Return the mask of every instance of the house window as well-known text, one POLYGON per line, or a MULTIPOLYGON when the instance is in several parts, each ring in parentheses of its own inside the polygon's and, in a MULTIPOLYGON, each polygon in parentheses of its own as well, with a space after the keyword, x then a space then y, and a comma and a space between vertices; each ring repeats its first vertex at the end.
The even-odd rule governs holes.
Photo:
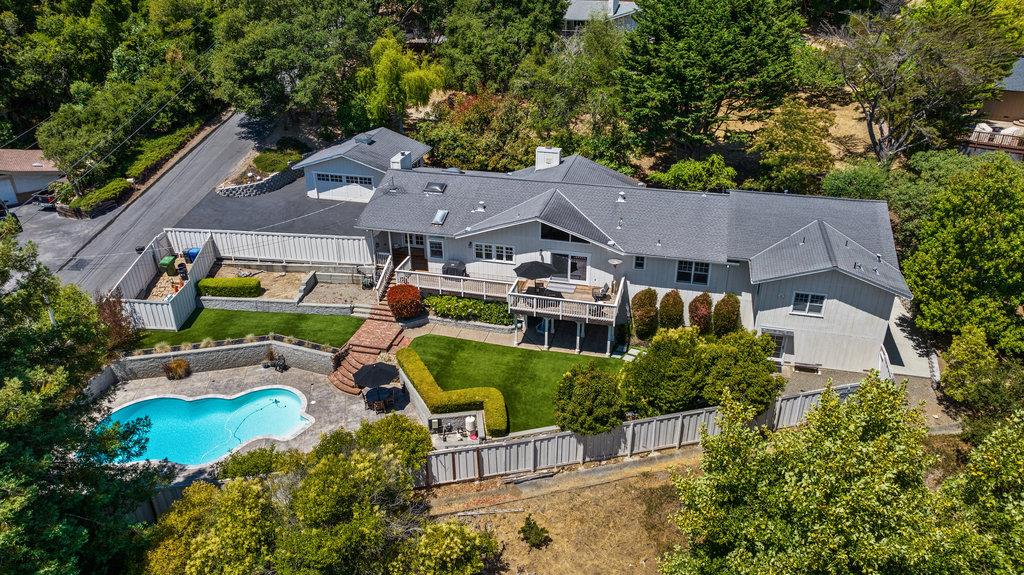
POLYGON ((336 183, 345 183, 345 176, 340 174, 324 173, 318 173, 314 174, 317 181, 336 183))
POLYGON ((365 176, 355 176, 345 175, 345 183, 350 184, 355 184, 360 185, 366 187, 373 187, 373 181, 371 177, 365 176))
POLYGON ((406 245, 413 247, 424 247, 424 236, 420 234, 406 234, 406 245))
POLYGON ((428 254, 431 259, 444 259, 443 238, 431 236, 428 241, 428 254))
POLYGON ((474 251, 476 258, 481 260, 509 262, 514 261, 514 249, 509 246, 503 246, 499 245, 474 243, 474 251))
POLYGON ((709 280, 709 274, 710 264, 705 262, 698 262, 686 260, 679 260, 677 263, 676 282, 681 283, 687 283, 703 285, 707 285, 709 280))
POLYGON ((770 335, 775 345, 774 349, 771 356, 773 359, 781 361, 783 358, 785 350, 786 336, 781 334, 776 334, 774 333, 770 335))
POLYGON ((634 269, 641 270, 645 269, 645 256, 634 256, 634 269))
POLYGON ((795 292, 792 307, 792 313, 805 315, 822 316, 826 296, 821 294, 808 293, 804 292, 795 292))
POLYGON ((576 243, 590 243, 589 241, 582 238, 543 223, 541 223, 540 235, 541 239, 548 240, 576 243))

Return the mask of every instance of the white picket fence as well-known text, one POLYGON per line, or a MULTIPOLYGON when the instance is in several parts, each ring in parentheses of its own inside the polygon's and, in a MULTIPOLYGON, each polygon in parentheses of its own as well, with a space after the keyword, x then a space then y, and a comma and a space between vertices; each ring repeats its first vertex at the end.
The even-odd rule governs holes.
MULTIPOLYGON (((609 432, 592 436, 585 436, 570 432, 557 432, 476 445, 434 451, 429 454, 425 472, 417 475, 417 486, 440 485, 536 471, 569 465, 671 449, 699 443, 702 427, 715 436, 719 431, 716 420, 718 407, 703 409, 626 422, 609 432)), ((824 389, 779 398, 771 408, 757 418, 756 423, 775 429, 797 425, 818 402, 824 389)), ((832 388, 843 400, 855 391, 859 383, 832 388)))
POLYGON ((213 237, 220 257, 224 259, 239 259, 266 262, 304 264, 339 264, 372 265, 374 261, 367 238, 360 236, 340 236, 218 230, 206 230, 167 228, 164 231, 175 250, 179 252, 198 245, 209 235, 213 237))

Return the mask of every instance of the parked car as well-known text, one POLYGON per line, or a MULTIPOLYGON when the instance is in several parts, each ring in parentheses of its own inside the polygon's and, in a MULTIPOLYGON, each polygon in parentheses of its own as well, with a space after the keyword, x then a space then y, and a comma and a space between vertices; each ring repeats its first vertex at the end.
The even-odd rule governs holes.
POLYGON ((56 209, 56 195, 52 190, 44 189, 32 195, 30 201, 38 205, 42 209, 56 209))

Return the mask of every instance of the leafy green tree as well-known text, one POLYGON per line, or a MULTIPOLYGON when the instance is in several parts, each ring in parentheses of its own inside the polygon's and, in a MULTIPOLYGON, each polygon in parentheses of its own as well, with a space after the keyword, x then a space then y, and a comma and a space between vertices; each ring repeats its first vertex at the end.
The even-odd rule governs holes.
POLYGON ((593 435, 606 432, 621 424, 623 415, 621 396, 618 385, 618 374, 605 371, 592 362, 573 366, 563 376, 557 387, 554 408, 556 424, 563 429, 586 435, 593 435))
POLYGON ((940 505, 923 480, 930 461, 921 444, 927 432, 919 411, 907 409, 905 387, 871 376, 844 402, 829 390, 801 427, 775 432, 749 426, 756 412, 726 398, 719 421, 719 435, 702 435, 703 456, 700 471, 676 479, 683 508, 675 519, 690 543, 666 555, 660 568, 665 574, 776 573, 935 573, 976 572, 985 543, 968 524, 943 522, 936 516, 940 505))
POLYGON ((920 229, 920 241, 916 250, 903 263, 904 272, 915 298, 915 323, 925 330, 948 334, 959 332, 965 325, 974 325, 984 330, 996 349, 1008 353, 1024 353, 1024 320, 1017 311, 1024 302, 1024 167, 1003 154, 990 154, 979 157, 971 168, 960 173, 931 198, 931 208, 920 229))
POLYGON ((843 77, 838 66, 835 61, 826 50, 809 44, 804 43, 796 47, 793 54, 794 76, 794 91, 807 101, 816 103, 826 108, 830 105, 847 101, 848 97, 844 91, 843 77))
MULTIPOLYGON (((1018 358, 999 361, 993 368, 986 370, 982 368, 972 370, 967 376, 966 384, 958 388, 963 414, 963 430, 961 437, 967 442, 973 445, 978 445, 995 429, 1005 421, 1016 411, 1024 409, 1024 364, 1018 358)), ((957 377, 964 374, 954 374, 957 377)))
POLYGON ((734 397, 759 411, 768 407, 785 385, 785 379, 774 375, 775 368, 769 358, 774 347, 770 337, 743 331, 732 333, 719 339, 703 339, 693 327, 659 331, 650 342, 646 350, 633 361, 624 365, 621 384, 625 405, 642 417, 647 417, 690 410, 716 404, 724 397, 727 387, 734 397))
POLYGON ((455 0, 445 24, 445 39, 437 50, 447 76, 446 85, 451 88, 473 93, 480 91, 503 92, 508 88, 517 69, 531 51, 546 52, 557 38, 567 5, 566 0, 526 0, 515 2, 500 0, 455 0))
POLYGON ((741 305, 738 296, 732 293, 726 293, 714 306, 712 317, 712 330, 715 336, 721 337, 725 335, 742 329, 741 312, 741 305))
POLYGON ((760 179, 761 186, 772 191, 789 191, 799 193, 813 193, 818 191, 821 179, 832 168, 834 160, 827 143, 829 131, 834 124, 834 115, 828 110, 812 108, 795 99, 787 99, 758 131, 749 150, 760 155, 760 163, 765 172, 760 179))
POLYGON ((398 559, 392 565, 392 572, 401 575, 475 575, 487 572, 487 568, 495 562, 499 553, 497 541, 488 533, 475 531, 455 520, 427 525, 421 535, 406 546, 398 559))
POLYGON ((677 328, 684 325, 684 317, 685 305, 680 295, 678 290, 669 290, 662 298, 659 307, 658 320, 660 328, 677 328))
POLYGON ((636 18, 637 28, 627 35, 625 56, 618 73, 627 121, 649 151, 669 145, 698 145, 710 142, 719 128, 728 121, 757 119, 778 105, 791 86, 793 75, 793 51, 801 42, 799 33, 804 23, 790 0, 641 0, 636 18))
POLYGON ((973 388, 979 378, 990 377, 999 364, 994 350, 990 348, 984 331, 972 325, 965 325, 957 335, 953 337, 952 342, 945 356, 947 367, 941 378, 941 382, 944 393, 954 400, 961 402, 977 395, 973 388))
POLYGON ((735 179, 737 174, 736 170, 726 164, 724 158, 718 154, 712 154, 703 160, 685 159, 677 161, 664 172, 652 171, 648 176, 648 180, 655 185, 668 188, 698 191, 722 191, 736 187, 735 179))
POLYGON ((821 194, 833 197, 843 197, 865 199, 884 199, 889 191, 889 168, 872 160, 866 160, 845 168, 830 171, 821 182, 821 194))
POLYGON ((991 2, 925 2, 909 4, 904 11, 886 10, 876 14, 853 14, 848 24, 834 34, 834 55, 853 98, 866 120, 867 134, 877 160, 886 164, 917 149, 952 146, 975 119, 975 114, 984 102, 997 96, 997 83, 1006 76, 1017 56, 1018 46, 1004 34, 992 33, 1000 28, 1001 20, 994 12, 991 2))
POLYGON ((261 572, 269 566, 275 538, 278 529, 277 508, 266 485, 256 479, 236 479, 226 484, 215 500, 215 507, 207 517, 208 526, 189 549, 190 555, 186 565, 186 573, 204 573, 243 574, 261 572))
POLYGON ((84 394, 88 381, 107 356, 107 335, 90 297, 71 285, 62 285, 38 259, 34 244, 19 245, 12 221, 0 221, 0 335, 3 360, 0 364, 0 534, 0 572, 14 575, 39 573, 94 574, 120 573, 139 557, 144 544, 131 516, 136 506, 151 495, 157 483, 169 479, 165 468, 154 465, 119 466, 114 463, 143 453, 148 425, 142 421, 109 427, 99 425, 110 409, 103 401, 93 401, 84 394))
POLYGON ((406 416, 398 414, 392 414, 374 422, 365 423, 356 431, 355 436, 358 447, 371 451, 380 450, 386 447, 393 450, 402 464, 410 470, 419 470, 426 464, 427 455, 433 448, 429 431, 422 425, 406 416))
POLYGON ((360 70, 356 76, 367 92, 365 99, 368 119, 373 123, 390 125, 404 133, 404 122, 407 108, 412 105, 427 105, 433 91, 442 86, 442 70, 439 66, 404 49, 392 35, 386 34, 378 39, 370 51, 371 66, 360 70))

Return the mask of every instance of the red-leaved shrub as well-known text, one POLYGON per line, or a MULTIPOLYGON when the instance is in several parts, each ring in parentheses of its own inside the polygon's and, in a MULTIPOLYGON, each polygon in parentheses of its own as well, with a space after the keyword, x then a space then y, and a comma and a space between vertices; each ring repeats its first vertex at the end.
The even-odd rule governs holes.
POLYGON ((396 319, 409 319, 421 315, 424 309, 421 300, 420 290, 416 286, 405 284, 397 284, 388 289, 386 297, 389 308, 396 319))
POLYGON ((690 302, 688 311, 689 321, 689 325, 696 328, 700 334, 705 335, 711 333, 712 321, 712 311, 713 305, 711 296, 707 291, 697 296, 690 302))

